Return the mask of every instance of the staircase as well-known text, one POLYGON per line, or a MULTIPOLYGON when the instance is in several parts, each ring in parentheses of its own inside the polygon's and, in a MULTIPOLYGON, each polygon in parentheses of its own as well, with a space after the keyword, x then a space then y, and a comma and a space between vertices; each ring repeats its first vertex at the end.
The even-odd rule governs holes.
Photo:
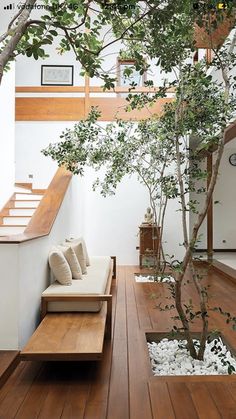
POLYGON ((36 190, 32 189, 32 184, 24 184, 16 183, 15 186, 13 195, 3 208, 0 213, 0 236, 14 235, 15 234, 23 233, 44 194, 45 190, 36 190))

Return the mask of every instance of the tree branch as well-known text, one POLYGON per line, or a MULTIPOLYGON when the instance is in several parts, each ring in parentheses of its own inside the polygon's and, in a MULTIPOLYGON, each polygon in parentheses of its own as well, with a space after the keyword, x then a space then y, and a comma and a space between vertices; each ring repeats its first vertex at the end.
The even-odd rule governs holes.
POLYGON ((4 47, 0 54, 0 85, 2 79, 4 68, 7 63, 11 57, 12 57, 18 43, 23 36, 25 32, 27 27, 26 24, 32 10, 33 5, 36 3, 36 0, 26 0, 25 5, 19 17, 18 22, 11 37, 7 43, 4 47))
POLYGON ((4 41, 11 33, 13 29, 12 26, 12 25, 21 14, 23 10, 23 8, 20 8, 20 9, 17 13, 12 19, 9 24, 8 27, 7 31, 1 36, 0 37, 0 43, 4 41))
POLYGON ((101 51, 119 41, 120 40, 122 40, 125 34, 134 26, 140 21, 147 16, 152 12, 158 9, 157 6, 153 6, 155 7, 151 7, 148 11, 143 14, 128 27, 124 30, 120 36, 114 40, 108 43, 97 51, 97 52, 90 51, 86 51, 92 53, 96 55, 98 55, 102 52, 101 51))

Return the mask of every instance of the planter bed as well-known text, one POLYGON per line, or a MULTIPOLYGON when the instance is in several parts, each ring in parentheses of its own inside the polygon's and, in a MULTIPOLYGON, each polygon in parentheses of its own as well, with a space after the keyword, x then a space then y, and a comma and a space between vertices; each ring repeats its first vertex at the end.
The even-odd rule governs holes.
POLYGON ((175 282, 174 278, 171 275, 161 276, 150 274, 137 274, 139 273, 135 274, 135 281, 138 283, 154 282, 161 283, 171 283, 175 282))
MULTIPOLYGON (((186 347, 186 342, 180 334, 175 337, 173 337, 166 333, 146 333, 147 342, 153 373, 156 376, 181 375, 226 375, 230 373, 235 373, 236 367, 235 351, 230 346, 220 335, 219 338, 215 338, 209 343, 207 343, 204 359, 204 361, 194 360, 189 354, 186 347)), ((200 336, 200 333, 193 333, 196 344, 200 336)))

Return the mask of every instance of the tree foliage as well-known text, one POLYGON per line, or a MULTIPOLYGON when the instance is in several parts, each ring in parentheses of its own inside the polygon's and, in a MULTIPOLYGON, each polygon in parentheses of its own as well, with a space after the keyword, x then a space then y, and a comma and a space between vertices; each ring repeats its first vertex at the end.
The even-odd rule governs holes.
MULTIPOLYGON (((30 18, 32 12, 37 6, 37 0, 26 0, 8 26, 0 38, 0 81, 4 69, 10 61, 20 54, 36 59, 48 57, 47 47, 53 44, 55 39, 59 40, 58 54, 72 50, 86 73, 92 77, 99 76, 103 81, 106 88, 114 87, 114 77, 102 68, 103 59, 102 54, 106 48, 110 47, 118 41, 122 41, 122 49, 130 50, 135 61, 136 70, 142 73, 147 66, 145 59, 147 56, 152 59, 166 71, 170 71, 185 53, 185 48, 193 48, 193 41, 194 23, 205 24, 206 16, 216 15, 215 23, 222 19, 222 13, 218 13, 217 7, 210 8, 217 5, 217 0, 208 0, 203 2, 208 8, 207 15, 204 7, 195 8, 196 0, 182 0, 178 3, 174 0, 146 0, 140 1, 132 0, 112 2, 104 0, 43 0, 39 3, 44 9, 43 13, 39 13, 39 18, 30 18)), ((227 14, 232 10, 228 7, 227 14)))
MULTIPOLYGON (((127 176, 135 175, 145 187, 149 196, 149 203, 153 213, 155 224, 161 227, 160 243, 162 241, 165 213, 168 200, 177 196, 176 178, 172 175, 170 166, 174 157, 174 144, 171 138, 167 136, 160 121, 156 117, 135 123, 131 121, 127 122, 120 120, 108 124, 104 127, 96 122, 100 112, 93 108, 87 119, 76 124, 72 130, 68 129, 61 134, 61 143, 51 144, 43 152, 45 156, 50 156, 60 164, 64 165, 75 174, 84 175, 84 166, 89 166, 98 170, 102 168, 105 172, 103 177, 98 177, 93 184, 93 188, 99 188, 103 196, 115 193, 118 184, 127 176)), ((160 247, 156 268, 159 272, 161 268, 161 259, 163 253, 160 247)))
POLYGON ((231 121, 235 113, 235 81, 231 71, 235 64, 235 54, 236 34, 229 44, 219 51, 215 51, 215 58, 211 64, 211 68, 220 70, 221 78, 215 81, 209 71, 206 61, 193 66, 182 59, 176 69, 176 95, 172 102, 165 105, 162 115, 153 120, 142 121, 136 124, 119 121, 108 125, 105 129, 105 135, 100 135, 103 128, 96 126, 97 112, 93 111, 88 119, 77 124, 74 129, 64 132, 60 143, 51 145, 43 153, 50 156, 60 164, 64 164, 74 173, 83 173, 83 166, 88 165, 98 168, 105 165, 106 170, 104 179, 95 181, 96 186, 100 185, 104 195, 114 190, 126 174, 137 173, 142 182, 146 185, 155 204, 157 199, 161 200, 162 192, 166 198, 177 197, 182 215, 183 243, 185 250, 184 258, 172 266, 175 278, 175 284, 171 286, 171 293, 174 298, 179 320, 183 323, 179 330, 184 331, 191 355, 195 358, 203 359, 208 330, 208 294, 193 263, 193 252, 198 239, 199 230, 205 218, 213 193, 224 148, 224 135, 225 129, 231 121), (196 181, 206 178, 206 172, 201 171, 198 164, 201 157, 200 151, 216 149, 216 159, 208 189, 203 188, 204 195, 203 206, 199 208, 188 196, 189 192, 195 190, 196 181), (190 268, 193 284, 198 293, 200 309, 194 312, 192 305, 183 301, 182 290, 187 270, 190 268), (202 334, 199 350, 195 347, 191 333, 191 323, 194 318, 200 318, 202 322, 202 334), (187 212, 197 213, 197 219, 192 230, 188 233, 187 212), (161 170, 173 164, 175 168, 171 175, 161 170), (197 140, 197 147, 191 149, 191 140, 194 136, 197 140))

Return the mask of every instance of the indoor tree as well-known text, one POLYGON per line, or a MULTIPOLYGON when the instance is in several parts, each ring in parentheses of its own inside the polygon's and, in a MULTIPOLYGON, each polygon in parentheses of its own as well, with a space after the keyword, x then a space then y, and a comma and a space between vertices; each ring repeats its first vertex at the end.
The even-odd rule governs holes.
POLYGON ((85 166, 93 167, 96 171, 105 167, 105 173, 103 177, 98 177, 93 184, 94 189, 99 187, 103 196, 115 193, 117 186, 126 176, 135 175, 148 192, 150 206, 152 210, 154 220, 153 231, 153 239, 157 240, 156 236, 157 232, 155 226, 160 227, 158 252, 154 269, 157 274, 163 272, 165 265, 165 257, 162 245, 165 217, 168 200, 176 196, 176 182, 170 168, 175 153, 172 138, 164 132, 156 117, 136 122, 118 120, 108 124, 104 127, 96 121, 100 115, 97 109, 93 107, 87 119, 79 122, 71 129, 65 130, 61 136, 61 142, 57 144, 51 144, 43 152, 45 156, 50 156, 60 164, 66 164, 67 168, 75 174, 83 175, 85 166))
MULTIPOLYGON (((182 326, 174 329, 183 331, 187 340, 190 353, 193 358, 203 359, 208 332, 208 320, 209 312, 207 288, 202 285, 201 277, 194 263, 193 253, 198 239, 199 230, 205 218, 210 204, 217 179, 219 167, 224 149, 225 137, 225 129, 235 116, 236 99, 235 94, 235 79, 232 74, 236 57, 235 53, 236 35, 235 32, 232 40, 220 50, 215 50, 215 57, 210 66, 219 72, 221 81, 215 81, 209 71, 209 65, 205 63, 192 66, 181 62, 178 68, 178 82, 176 86, 176 98, 174 102, 167 105, 164 113, 161 119, 168 132, 172 136, 175 147, 176 178, 178 185, 178 195, 182 214, 183 244, 185 251, 183 259, 174 265, 175 279, 175 285, 170 285, 172 295, 175 300, 175 307, 178 313, 177 319, 181 320, 182 326), (215 160, 208 187, 205 191, 202 205, 188 200, 187 193, 195 188, 195 182, 206 177, 206 172, 201 170, 195 161, 201 160, 201 154, 204 150, 210 152, 215 149, 215 160), (191 302, 187 303, 183 301, 183 286, 188 268, 191 270, 191 278, 198 294, 200 307, 196 312, 194 310, 191 302), (197 350, 194 344, 190 329, 192 320, 200 317, 202 324, 202 329, 199 349, 197 350), (195 212, 197 216, 192 231, 188 231, 187 213, 195 212), (195 150, 190 150, 189 143, 192 136, 197 140, 197 146, 195 150)), ((227 313, 228 322, 233 321, 235 326, 236 318, 227 313)))
MULTIPOLYGON (((173 318, 181 321, 181 327, 174 326, 175 331, 179 330, 183 331, 188 343, 189 352, 193 358, 203 359, 208 332, 208 318, 210 310, 217 310, 226 317, 226 323, 232 322, 236 330, 236 317, 218 307, 210 308, 208 302, 208 289, 202 285, 202 278, 194 263, 193 253, 199 238, 199 230, 206 216, 213 194, 216 183, 225 142, 225 130, 235 117, 235 78, 233 74, 236 59, 235 48, 236 38, 235 31, 231 32, 235 34, 221 49, 213 48, 214 58, 211 63, 205 62, 194 65, 186 64, 183 56, 176 69, 176 100, 166 106, 161 120, 166 128, 166 133, 172 136, 175 147, 175 153, 176 181, 178 185, 178 195, 182 216, 183 244, 185 251, 182 261, 175 261, 173 268, 175 275, 175 285, 170 284, 171 295, 175 301, 175 305, 178 315, 173 318), (200 161, 205 152, 215 152, 215 160, 210 178, 208 187, 202 186, 198 192, 204 194, 203 204, 188 199, 188 193, 196 189, 196 182, 206 179, 208 175, 206 171, 200 169, 200 161), (199 309, 194 311, 192 302, 185 302, 183 298, 183 287, 189 268, 191 272, 191 277, 199 298, 199 309), (196 349, 191 332, 191 323, 197 318, 201 319, 202 325, 200 347, 196 349), (187 213, 195 213, 197 217, 192 230, 188 231, 187 213), (194 138, 197 145, 193 150, 190 146, 191 138, 194 138), (218 73, 218 83, 211 75, 212 71, 218 73)), ((133 95, 129 94, 130 108, 132 108, 154 101, 147 95, 133 95)), ((205 21, 208 34, 211 35, 212 28, 217 25, 217 18, 214 14, 212 19, 205 21)), ((167 305, 166 309, 171 309, 174 305, 167 305)))
MULTIPOLYGON (((174 194, 178 199, 182 216, 182 222, 184 254, 183 259, 172 264, 175 281, 171 288, 172 297, 174 297, 176 310, 179 315, 174 318, 180 320, 182 326, 174 329, 183 331, 187 341, 190 353, 193 358, 203 359, 206 341, 208 334, 208 297, 207 290, 204 286, 193 262, 193 253, 198 237, 199 230, 206 216, 216 182, 220 163, 224 148, 224 137, 225 129, 232 120, 235 114, 235 81, 231 71, 235 64, 236 56, 234 52, 236 40, 235 34, 231 41, 220 50, 215 50, 215 57, 211 64, 204 62, 193 65, 186 61, 186 51, 183 52, 182 59, 176 69, 176 93, 175 98, 172 102, 165 105, 162 115, 149 125, 149 121, 138 123, 138 130, 144 129, 145 134, 139 138, 144 139, 145 146, 138 140, 134 128, 134 138, 128 132, 129 124, 119 121, 117 126, 111 124, 105 129, 108 140, 103 143, 99 138, 100 129, 96 126, 93 116, 87 121, 78 124, 75 130, 68 130, 61 136, 65 140, 55 145, 50 145, 44 154, 49 155, 60 164, 64 164, 74 173, 82 173, 83 166, 88 163, 96 166, 108 161, 108 170, 101 184, 104 193, 116 187, 117 183, 123 178, 124 174, 132 172, 134 163, 133 156, 139 157, 143 146, 155 161, 153 169, 159 170, 160 157, 156 151, 161 149, 162 144, 167 144, 170 149, 168 164, 175 164, 171 183, 174 188, 174 194), (204 202, 201 208, 188 199, 188 192, 194 189, 196 180, 204 178, 205 173, 200 170, 196 162, 201 159, 201 150, 215 150, 216 157, 208 188, 205 191, 204 202), (191 272, 191 277, 199 298, 199 309, 194 311, 191 302, 185 302, 183 298, 183 286, 189 268, 191 272), (200 318, 202 322, 202 330, 199 350, 195 346, 191 331, 192 319, 200 318), (188 233, 187 215, 190 211, 197 213, 197 219, 192 230, 188 233), (211 75, 209 67, 220 72, 222 79, 217 81, 211 75), (194 151, 190 149, 190 141, 193 136, 197 141, 197 147, 194 151), (118 150, 114 142, 118 140, 119 144, 118 150), (149 127, 154 126, 151 136, 149 127), (88 124, 86 130, 83 126, 84 123, 88 124), (155 152, 151 151, 153 145, 155 152)), ((142 161, 138 160, 135 166, 136 173, 142 161)), ((138 106, 138 97, 134 95, 135 106, 138 106)), ((163 182, 159 173, 158 185, 163 182)), ((154 189, 157 192, 157 186, 152 178, 154 189)), ((235 318, 227 315, 228 319, 235 322, 235 318)), ((144 173, 139 170, 139 176, 144 173)), ((131 104, 133 99, 129 97, 131 104)))

